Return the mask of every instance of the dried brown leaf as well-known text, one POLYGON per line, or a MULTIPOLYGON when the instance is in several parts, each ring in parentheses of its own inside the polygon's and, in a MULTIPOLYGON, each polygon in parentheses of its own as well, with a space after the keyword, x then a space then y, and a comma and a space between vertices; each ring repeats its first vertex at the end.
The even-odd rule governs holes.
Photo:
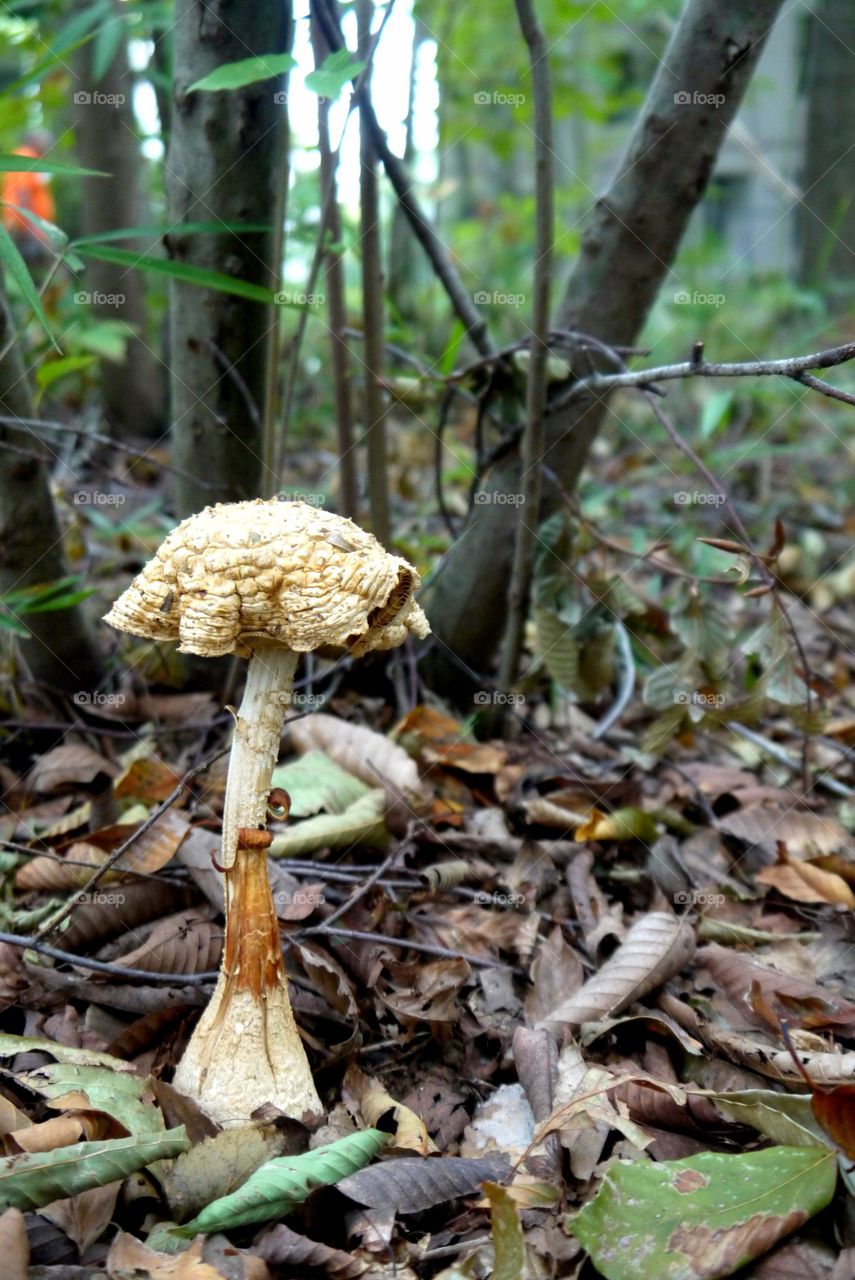
POLYGON ((352 724, 332 716, 318 713, 293 722, 288 727, 291 741, 300 754, 316 749, 323 751, 340 766, 373 788, 385 782, 403 793, 418 793, 422 788, 416 764, 400 746, 375 731, 364 726, 352 724))
POLYGON ((458 1157, 421 1158, 411 1157, 383 1161, 340 1180, 336 1187, 352 1199, 371 1208, 384 1209, 404 1214, 420 1212, 443 1202, 473 1193, 487 1180, 501 1180, 509 1170, 508 1162, 501 1157, 489 1155, 477 1160, 458 1157))
POLYGON ((113 1217, 122 1181, 92 1188, 69 1198, 55 1201, 38 1211, 63 1230, 75 1243, 82 1254, 103 1234, 113 1217))
POLYGON ((687 923, 666 912, 650 912, 632 926, 622 944, 597 972, 579 990, 541 1019, 541 1024, 557 1029, 577 1027, 582 1023, 617 1014, 634 1002, 663 984, 687 965, 694 951, 695 941, 693 932, 687 923))
POLYGON ((18 1208, 9 1208, 0 1215, 0 1257, 3 1261, 3 1272, 4 1280, 27 1280, 30 1252, 25 1221, 23 1213, 18 1208))
POLYGON ((201 973, 215 971, 219 966, 223 940, 223 928, 194 910, 162 919, 153 929, 145 943, 131 951, 116 957, 116 962, 130 968, 136 968, 161 973, 201 973))
POLYGON ((386 960, 384 966, 385 972, 378 980, 376 989, 379 999, 403 1021, 413 1020, 420 1023, 431 1022, 453 1022, 459 1015, 457 998, 461 989, 469 979, 471 971, 468 962, 461 957, 451 959, 440 959, 424 963, 414 962, 408 963, 386 960))
POLYGON ((117 767, 98 752, 82 743, 70 743, 66 742, 45 753, 33 766, 25 779, 25 786, 34 791, 45 793, 71 785, 92 783, 100 774, 112 779, 118 771, 117 767))
POLYGON ((753 989, 759 992, 766 1003, 775 1013, 807 1029, 851 1030, 855 1022, 855 1003, 833 993, 810 981, 789 975, 759 963, 743 953, 712 943, 700 948, 696 957, 698 964, 705 966, 717 985, 722 988, 735 1006, 758 1026, 767 1027, 767 1018, 753 1007, 748 995, 753 989))
POLYGON ((263 1233, 253 1246, 251 1252, 266 1262, 298 1271, 302 1268, 324 1271, 331 1280, 356 1280, 365 1273, 367 1266, 365 1262, 344 1251, 310 1239, 293 1231, 283 1223, 278 1223, 263 1233))

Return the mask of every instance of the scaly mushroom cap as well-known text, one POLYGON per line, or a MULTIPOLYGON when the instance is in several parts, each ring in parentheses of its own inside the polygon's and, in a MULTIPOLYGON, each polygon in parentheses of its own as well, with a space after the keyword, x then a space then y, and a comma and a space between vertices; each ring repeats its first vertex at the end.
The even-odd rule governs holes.
POLYGON ((419 638, 429 633, 428 621, 412 597, 420 578, 408 562, 387 552, 374 537, 349 520, 302 502, 259 499, 210 507, 185 520, 170 533, 152 559, 104 617, 114 628, 155 640, 180 640, 179 651, 210 657, 234 653, 249 657, 253 640, 277 641, 294 652, 311 652, 328 645, 344 647, 354 656, 399 645, 410 631, 419 638))

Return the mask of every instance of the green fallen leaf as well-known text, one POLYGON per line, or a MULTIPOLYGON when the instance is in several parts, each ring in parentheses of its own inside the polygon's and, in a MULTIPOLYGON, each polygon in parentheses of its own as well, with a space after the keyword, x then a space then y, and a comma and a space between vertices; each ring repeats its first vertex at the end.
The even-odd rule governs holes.
POLYGON ((295 59, 291 55, 272 53, 231 62, 220 66, 189 86, 188 92, 203 91, 226 91, 239 89, 255 83, 276 78, 296 65, 295 59))
POLYGON ((683 1160, 657 1163, 616 1161, 610 1167, 597 1196, 568 1221, 567 1229, 578 1239, 607 1280, 713 1280, 730 1275, 771 1248, 831 1202, 837 1179, 837 1154, 827 1148, 778 1146, 761 1151, 735 1155, 707 1152, 683 1160))
POLYGON ((271 857, 299 857, 326 847, 338 848, 358 844, 364 844, 383 849, 388 842, 389 834, 383 820, 386 798, 385 793, 379 789, 369 791, 340 814, 323 814, 303 821, 275 836, 268 851, 271 857))
POLYGON ((121 1073, 125 1073, 134 1078, 133 1068, 125 1061, 108 1054, 87 1048, 79 1048, 65 1045, 41 1037, 21 1036, 0 1032, 0 1058, 11 1057, 23 1052, 43 1052, 59 1062, 73 1063, 82 1066, 102 1066, 121 1073))
POLYGON ((159 1160, 174 1158, 191 1146, 182 1126, 158 1135, 77 1144, 48 1152, 16 1155, 0 1160, 0 1209, 15 1207, 25 1211, 39 1208, 55 1200, 70 1197, 92 1188, 116 1181, 159 1160))
POLYGON ((367 794, 371 788, 341 767, 322 751, 314 750, 286 764, 275 768, 271 780, 272 787, 286 790, 291 799, 290 815, 295 818, 307 817, 322 812, 341 814, 352 804, 367 794))
POLYGON ((369 1129, 348 1136, 328 1145, 295 1157, 281 1157, 268 1162, 248 1178, 238 1191, 214 1201, 190 1222, 174 1230, 174 1234, 190 1238, 199 1232, 207 1234, 281 1217, 306 1199, 313 1189, 325 1185, 331 1185, 366 1166, 388 1140, 387 1135, 377 1130, 369 1129))
POLYGON ((749 1125, 775 1142, 792 1147, 831 1146, 829 1138, 814 1117, 810 1095, 786 1094, 763 1088, 723 1093, 712 1092, 704 1094, 729 1120, 749 1125))
POLYGON ((61 1106, 63 1095, 80 1092, 85 1095, 93 1110, 109 1115, 130 1132, 138 1136, 160 1133, 164 1130, 163 1115, 157 1107, 142 1100, 142 1095, 147 1086, 146 1081, 133 1075, 120 1074, 109 1068, 84 1066, 68 1063, 56 1063, 30 1071, 22 1077, 29 1086, 50 1100, 54 1106, 61 1106))

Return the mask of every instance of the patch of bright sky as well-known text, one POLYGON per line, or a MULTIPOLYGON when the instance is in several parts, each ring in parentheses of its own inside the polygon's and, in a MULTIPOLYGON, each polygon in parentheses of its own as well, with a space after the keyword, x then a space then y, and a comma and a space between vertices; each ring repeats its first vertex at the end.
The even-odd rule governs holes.
MULTIPOLYGON (((412 0, 399 0, 387 21, 373 61, 372 97, 376 113, 395 153, 403 156, 413 43, 412 0)), ((307 5, 297 12, 293 54, 298 64, 289 77, 289 115, 293 138, 292 165, 295 173, 315 172, 319 163, 317 148, 317 96, 305 87, 304 78, 313 68, 307 5)), ((417 157, 414 176, 419 183, 429 184, 437 178, 436 150, 438 143, 438 92, 434 43, 426 40, 420 44, 416 68, 413 129, 417 157)), ((359 209, 359 155, 358 120, 355 112, 347 119, 351 93, 347 87, 330 112, 331 144, 337 146, 345 129, 338 172, 340 201, 351 214, 359 209)), ((157 104, 151 83, 142 78, 135 89, 134 110, 146 136, 143 153, 152 160, 162 159, 163 149, 158 134, 157 104)), ((132 42, 130 53, 133 68, 144 72, 151 54, 148 42, 132 42)), ((343 17, 344 36, 350 49, 356 48, 356 18, 351 12, 343 17)), ((374 24, 379 25, 382 14, 378 10, 374 24)))

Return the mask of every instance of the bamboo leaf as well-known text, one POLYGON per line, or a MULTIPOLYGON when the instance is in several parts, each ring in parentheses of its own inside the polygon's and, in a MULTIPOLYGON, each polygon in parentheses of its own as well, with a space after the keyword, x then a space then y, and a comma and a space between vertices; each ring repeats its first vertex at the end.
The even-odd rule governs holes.
POLYGON ((0 172, 16 172, 45 173, 66 176, 110 176, 106 172, 57 161, 50 160, 43 157, 31 157, 5 153, 0 155, 0 172))
POLYGON ((162 1134, 107 1141, 82 1143, 48 1152, 13 1156, 0 1160, 0 1208, 15 1207, 27 1211, 125 1177, 159 1160, 174 1158, 191 1146, 183 1126, 162 1134))
POLYGON ((231 91, 243 88, 252 84, 276 78, 288 71, 296 65, 296 61, 291 55, 274 53, 240 60, 219 66, 202 78, 189 86, 187 92, 203 91, 231 91))
POLYGON ((53 345, 59 349, 57 342, 41 303, 39 292, 31 276, 28 268, 20 252, 11 236, 4 226, 0 222, 0 265, 6 269, 17 284, 24 298, 32 309, 53 345))
POLYGON ((211 1233, 283 1216, 307 1198, 311 1191, 320 1186, 331 1185, 363 1168, 381 1150, 388 1136, 376 1130, 369 1129, 348 1136, 328 1145, 295 1157, 283 1157, 270 1161, 250 1176, 239 1190, 215 1201, 190 1222, 174 1230, 173 1234, 190 1237, 199 1232, 211 1233))
POLYGON ((267 305, 281 305, 300 310, 305 309, 302 304, 281 302, 281 294, 276 294, 270 289, 229 275, 190 264, 116 248, 103 244, 86 243, 77 245, 77 251, 85 257, 163 275, 181 282, 249 299, 267 305))

